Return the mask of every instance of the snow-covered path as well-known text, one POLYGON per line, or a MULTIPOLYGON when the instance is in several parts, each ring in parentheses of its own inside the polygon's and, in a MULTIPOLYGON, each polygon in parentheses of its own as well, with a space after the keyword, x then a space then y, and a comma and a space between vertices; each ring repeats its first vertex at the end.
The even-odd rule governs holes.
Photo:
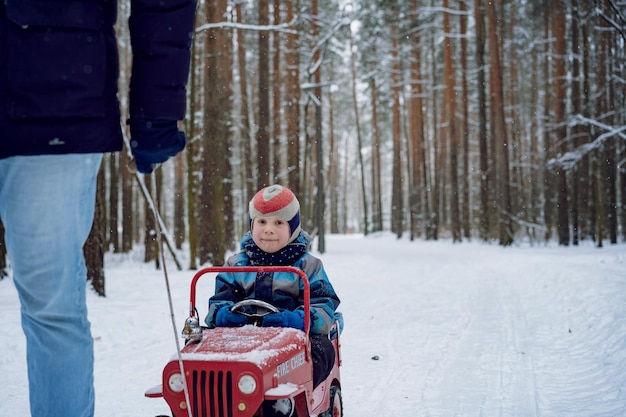
MULTIPOLYGON (((502 247, 477 243, 411 242, 387 234, 376 236, 327 236, 327 253, 320 256, 341 299, 345 323, 342 342, 344 412, 347 417, 378 417, 511 416, 515 417, 590 416, 626 416, 626 247, 622 245, 597 249, 589 245, 581 247, 502 247)), ((159 382, 161 368, 175 350, 162 273, 133 260, 134 255, 107 257, 107 298, 89 297, 91 322, 96 343, 96 417, 123 417, 152 416, 169 412, 163 400, 143 398, 144 390, 159 382)), ((17 297, 10 279, 0 280, 0 373, 6 382, 0 393, 0 417, 28 416, 23 336, 20 329, 17 297)), ((182 325, 188 304, 188 284, 194 272, 177 270, 168 265, 178 324, 182 325)), ((212 278, 199 287, 199 296, 212 293, 212 278)))

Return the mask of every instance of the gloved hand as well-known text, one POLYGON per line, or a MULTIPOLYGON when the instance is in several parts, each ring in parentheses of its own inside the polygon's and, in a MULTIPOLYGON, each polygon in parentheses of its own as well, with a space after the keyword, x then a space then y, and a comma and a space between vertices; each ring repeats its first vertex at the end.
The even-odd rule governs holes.
POLYGON ((229 306, 224 306, 217 311, 215 319, 217 327, 239 327, 249 323, 247 317, 241 314, 235 313, 231 311, 229 306))
POLYGON ((263 317, 263 323, 262 323, 264 327, 288 327, 297 329, 304 330, 304 311, 300 310, 292 311, 286 310, 281 312, 268 314, 263 317))
POLYGON ((153 171, 154 165, 167 161, 167 159, 174 156, 184 149, 186 141, 184 133, 178 129, 176 120, 151 119, 131 118, 128 122, 130 127, 131 141, 131 150, 135 160, 138 171, 145 174, 149 174, 153 171))

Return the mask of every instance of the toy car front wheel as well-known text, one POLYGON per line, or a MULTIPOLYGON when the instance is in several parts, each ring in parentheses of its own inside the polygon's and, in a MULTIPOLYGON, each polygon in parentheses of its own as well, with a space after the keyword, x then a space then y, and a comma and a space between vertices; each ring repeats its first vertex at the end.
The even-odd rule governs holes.
POLYGON ((330 406, 328 410, 324 414, 323 412, 323 417, 343 417, 343 410, 342 397, 340 388, 336 386, 332 386, 330 390, 330 406))

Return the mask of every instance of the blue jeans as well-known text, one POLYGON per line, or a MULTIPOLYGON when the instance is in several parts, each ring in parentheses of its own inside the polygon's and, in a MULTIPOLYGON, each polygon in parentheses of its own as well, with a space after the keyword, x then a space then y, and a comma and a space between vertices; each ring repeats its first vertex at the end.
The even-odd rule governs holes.
POLYGON ((102 154, 74 154, 66 155, 17 156, 0 160, 0 215, 5 227, 5 238, 13 273, 13 279, 20 298, 22 327, 26 336, 30 404, 32 417, 92 417, 94 412, 93 363, 93 344, 86 306, 86 269, 83 254, 83 246, 88 236, 93 219, 97 172, 102 158, 102 154))

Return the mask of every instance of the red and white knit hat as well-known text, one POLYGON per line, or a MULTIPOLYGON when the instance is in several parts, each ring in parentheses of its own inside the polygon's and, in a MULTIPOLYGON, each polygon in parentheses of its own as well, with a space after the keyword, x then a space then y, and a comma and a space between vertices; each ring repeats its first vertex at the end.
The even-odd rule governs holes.
POLYGON ((286 220, 290 228, 291 234, 289 242, 295 240, 301 231, 300 212, 300 205, 298 200, 293 192, 287 188, 280 185, 272 185, 259 190, 249 204, 249 214, 250 224, 252 227, 252 221, 257 217, 279 217, 286 220))

